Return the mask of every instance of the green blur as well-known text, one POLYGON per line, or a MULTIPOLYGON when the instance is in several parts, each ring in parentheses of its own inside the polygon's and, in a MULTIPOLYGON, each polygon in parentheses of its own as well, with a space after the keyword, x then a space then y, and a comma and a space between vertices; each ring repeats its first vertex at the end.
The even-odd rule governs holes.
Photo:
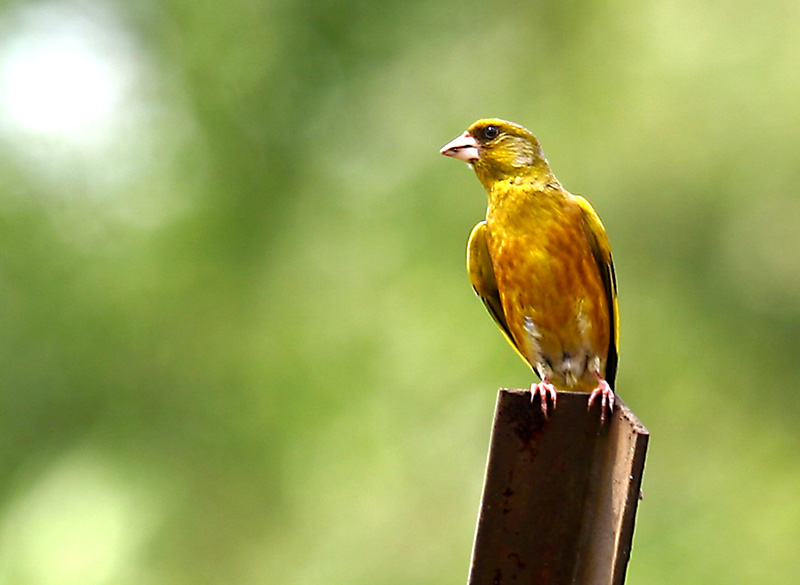
POLYGON ((465 583, 497 387, 526 387, 534 381, 471 291, 464 265, 466 238, 485 210, 485 194, 471 170, 437 154, 440 147, 480 117, 500 117, 523 124, 535 133, 564 188, 588 197, 605 224, 613 249, 620 294, 621 346, 617 391, 652 432, 628 580, 631 585, 788 583, 800 573, 799 365, 793 357, 800 347, 800 34, 797 2, 512 2, 181 0, 98 3, 5 3, 0 9, 0 81, 13 48, 58 37, 63 27, 96 40, 89 43, 123 78, 108 112, 83 112, 89 122, 44 129, 45 110, 24 124, 9 114, 10 85, 0 90, 0 585, 422 585, 465 583))

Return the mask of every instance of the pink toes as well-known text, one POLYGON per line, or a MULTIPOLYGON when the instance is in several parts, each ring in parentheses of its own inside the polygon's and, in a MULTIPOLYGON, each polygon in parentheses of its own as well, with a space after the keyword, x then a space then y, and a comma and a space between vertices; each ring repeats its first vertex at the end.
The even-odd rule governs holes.
POLYGON ((548 379, 544 379, 544 380, 531 386, 531 402, 533 402, 537 396, 540 398, 541 410, 546 419, 548 416, 548 396, 552 401, 554 410, 556 406, 557 394, 555 387, 548 379))
POLYGON ((605 420, 606 414, 606 408, 613 412, 615 396, 609 384, 603 379, 598 376, 599 384, 591 393, 588 402, 588 406, 590 409, 595 400, 599 397, 601 398, 601 422, 605 420))
MULTIPOLYGON (((607 412, 613 412, 615 400, 615 395, 607 381, 597 373, 598 385, 590 394, 588 401, 588 408, 591 408, 595 401, 599 399, 601 410, 600 418, 602 423, 606 418, 607 412)), ((555 409, 557 400, 557 392, 555 387, 547 377, 540 382, 531 386, 531 404, 539 398, 541 411, 547 419, 549 415, 549 411, 548 398, 552 403, 552 409, 555 409)))

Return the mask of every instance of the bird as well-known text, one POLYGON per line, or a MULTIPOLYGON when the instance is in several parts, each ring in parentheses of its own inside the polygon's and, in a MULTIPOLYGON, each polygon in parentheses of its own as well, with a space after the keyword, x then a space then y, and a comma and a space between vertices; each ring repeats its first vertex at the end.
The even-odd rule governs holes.
POLYGON ((477 120, 467 130, 440 149, 441 154, 466 162, 474 171, 488 195, 487 216, 472 229, 467 246, 467 271, 473 288, 513 348, 541 379, 531 386, 531 402, 539 398, 542 413, 548 418, 548 397, 556 409, 557 391, 589 392, 588 409, 598 399, 601 404, 601 421, 605 420, 607 407, 613 413, 615 400, 614 387, 618 364, 619 324, 616 277, 608 237, 599 216, 585 198, 566 191, 555 177, 537 139, 528 129, 509 121, 491 118, 477 120))

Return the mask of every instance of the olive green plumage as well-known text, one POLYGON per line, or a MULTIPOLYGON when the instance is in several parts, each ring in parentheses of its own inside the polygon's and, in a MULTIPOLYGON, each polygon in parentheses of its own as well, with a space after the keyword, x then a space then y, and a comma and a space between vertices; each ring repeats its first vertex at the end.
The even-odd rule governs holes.
POLYGON ((524 127, 498 119, 483 119, 473 124, 466 132, 443 147, 441 153, 469 162, 489 196, 486 220, 476 225, 470 236, 467 253, 467 267, 472 285, 511 344, 543 381, 532 386, 532 393, 541 397, 543 410, 547 411, 547 396, 555 402, 556 390, 591 392, 590 403, 597 397, 602 397, 604 417, 606 402, 613 408, 613 387, 617 367, 618 335, 618 312, 615 275, 609 242, 603 225, 588 201, 564 190, 553 174, 536 138, 524 127))

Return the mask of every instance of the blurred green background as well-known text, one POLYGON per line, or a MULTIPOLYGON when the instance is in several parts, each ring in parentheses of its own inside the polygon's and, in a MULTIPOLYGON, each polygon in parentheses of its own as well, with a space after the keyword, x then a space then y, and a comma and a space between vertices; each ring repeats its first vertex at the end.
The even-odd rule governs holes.
POLYGON ((795 387, 800 373, 800 5, 794 0, 559 2, 249 0, 5 1, 0 12, 0 585, 412 584, 465 583, 497 387, 527 387, 533 380, 472 293, 464 268, 465 238, 485 211, 485 194, 470 169, 436 152, 478 117, 504 116, 534 130, 563 185, 590 198, 608 229, 616 260, 623 323, 618 391, 652 433, 628 582, 635 585, 788 583, 800 576, 800 394, 795 387))

